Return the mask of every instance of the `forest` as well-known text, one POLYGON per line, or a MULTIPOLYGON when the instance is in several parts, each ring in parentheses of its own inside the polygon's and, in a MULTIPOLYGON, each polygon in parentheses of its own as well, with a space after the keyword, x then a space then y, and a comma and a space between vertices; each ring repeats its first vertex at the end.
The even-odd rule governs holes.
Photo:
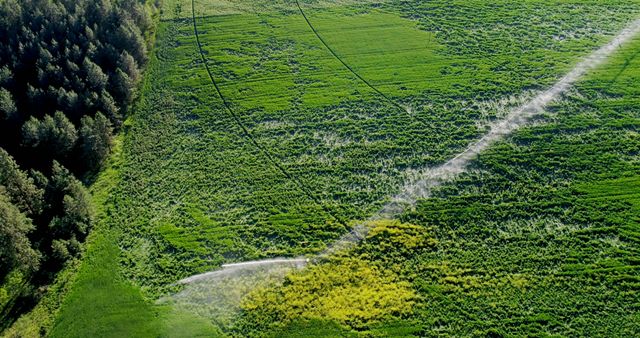
POLYGON ((113 133, 118 131, 134 98, 154 35, 154 20, 159 3, 145 1, 7 0, 0 3, 0 127, 0 306, 3 326, 11 323, 11 319, 34 304, 66 263, 80 254, 85 239, 93 224, 93 213, 90 198, 85 187, 100 169, 112 146, 113 133))

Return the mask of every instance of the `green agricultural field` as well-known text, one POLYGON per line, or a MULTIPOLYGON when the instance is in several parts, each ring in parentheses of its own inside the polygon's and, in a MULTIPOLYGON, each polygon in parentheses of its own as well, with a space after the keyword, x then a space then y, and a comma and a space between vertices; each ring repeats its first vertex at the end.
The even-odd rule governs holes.
POLYGON ((423 170, 444 163, 487 132, 489 125, 563 77, 572 67, 640 16, 640 2, 627 0, 427 1, 283 1, 165 0, 155 47, 137 105, 124 125, 113 160, 92 189, 100 223, 90 237, 85 256, 46 321, 39 323, 40 310, 18 321, 8 333, 44 331, 55 337, 129 336, 133 337, 256 336, 290 337, 417 336, 637 336, 640 331, 640 250, 640 57, 640 37, 623 46, 604 65, 591 72, 534 121, 480 154, 463 176, 442 185, 395 220, 373 221, 367 238, 357 246, 287 276, 283 283, 254 290, 244 299, 231 325, 218 327, 215 320, 157 301, 184 288, 174 283, 191 275, 218 269, 222 264, 267 258, 312 256, 321 252, 361 220, 368 219, 423 170))

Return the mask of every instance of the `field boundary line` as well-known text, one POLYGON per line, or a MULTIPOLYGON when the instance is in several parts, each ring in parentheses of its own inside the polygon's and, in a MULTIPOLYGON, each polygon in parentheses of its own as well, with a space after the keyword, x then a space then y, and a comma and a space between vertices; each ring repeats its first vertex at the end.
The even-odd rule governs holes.
POLYGON ((265 157, 269 163, 273 166, 286 178, 291 181, 311 200, 315 203, 326 213, 347 229, 349 228, 346 222, 322 202, 311 190, 307 185, 281 165, 274 157, 274 155, 265 147, 258 142, 249 129, 242 121, 232 108, 230 104, 222 93, 219 86, 212 73, 206 59, 199 37, 197 26, 195 10, 195 0, 191 0, 193 26, 199 53, 207 73, 218 95, 221 99, 227 111, 241 129, 244 135, 265 157))

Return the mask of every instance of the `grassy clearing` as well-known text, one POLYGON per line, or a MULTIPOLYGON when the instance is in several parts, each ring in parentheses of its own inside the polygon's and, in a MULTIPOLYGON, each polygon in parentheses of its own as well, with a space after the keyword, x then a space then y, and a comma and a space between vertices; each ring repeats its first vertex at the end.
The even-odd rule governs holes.
POLYGON ((150 304, 146 303, 141 296, 139 289, 122 280, 118 273, 118 256, 117 237, 110 234, 97 237, 92 243, 86 259, 75 283, 74 288, 66 298, 61 313, 50 335, 54 337, 86 337, 89 332, 93 336, 158 336, 160 331, 160 324, 150 304), (118 304, 110 308, 109 304, 118 304))
POLYGON ((115 244, 119 241, 117 232, 101 229, 99 234, 94 237, 86 254, 87 258, 83 263, 73 287, 66 296, 52 331, 48 335, 52 337, 174 337, 212 337, 220 335, 219 331, 208 322, 188 314, 179 312, 169 308, 157 306, 142 297, 140 288, 123 279, 119 271, 118 259, 121 251, 115 244))

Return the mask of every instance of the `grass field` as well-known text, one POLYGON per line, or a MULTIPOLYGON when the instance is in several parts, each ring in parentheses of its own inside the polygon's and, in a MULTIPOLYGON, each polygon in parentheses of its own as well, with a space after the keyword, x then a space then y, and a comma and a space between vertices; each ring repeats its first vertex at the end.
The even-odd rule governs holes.
MULTIPOLYGON (((279 256, 291 257, 320 252, 358 220, 366 219, 399 190, 404 181, 421 169, 443 163, 485 133, 488 124, 560 78, 574 64, 606 41, 640 13, 640 2, 634 1, 412 1, 300 1, 307 22, 294 1, 194 1, 166 1, 155 53, 147 72, 141 98, 122 135, 122 153, 106 177, 106 186, 93 189, 102 218, 51 331, 51 336, 176 336, 251 335, 336 337, 366 332, 374 336, 583 335, 624 336, 640 332, 638 311, 639 167, 639 39, 621 49, 609 63, 593 72, 540 119, 481 155, 467 174, 445 186, 400 219, 423 229, 402 240, 409 243, 424 230, 431 243, 420 250, 371 237, 353 254, 357 262, 337 260, 334 269, 352 267, 365 280, 411 289, 411 311, 389 311, 356 323, 345 320, 336 307, 314 298, 330 315, 294 312, 277 307, 268 299, 289 299, 291 291, 305 294, 309 274, 332 270, 331 262, 293 276, 290 285, 257 295, 238 317, 238 325, 223 332, 208 320, 155 303, 158 298, 180 288, 172 284, 183 277, 217 268, 223 263, 279 256)), ((344 281, 333 290, 355 290, 353 301, 362 302, 365 292, 344 281)))

